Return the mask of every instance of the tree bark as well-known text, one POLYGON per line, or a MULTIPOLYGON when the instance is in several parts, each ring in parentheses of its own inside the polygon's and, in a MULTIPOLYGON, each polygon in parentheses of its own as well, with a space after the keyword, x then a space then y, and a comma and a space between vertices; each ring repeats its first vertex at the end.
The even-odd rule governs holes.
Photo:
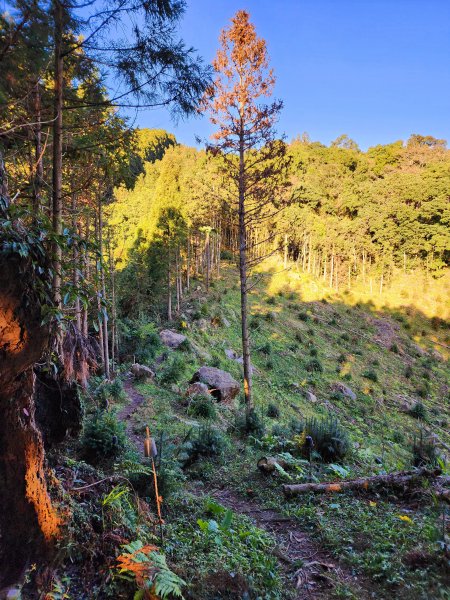
POLYGON ((429 479, 436 478, 441 472, 440 468, 432 470, 423 468, 416 471, 410 472, 398 472, 389 474, 336 482, 324 483, 284 484, 282 487, 285 497, 289 498, 294 496, 312 492, 317 493, 337 492, 347 490, 373 490, 383 488, 387 488, 404 490, 418 484, 421 479, 425 478, 429 479))
MULTIPOLYGON (((2 499, 0 518, 0 588, 15 582, 29 559, 41 555, 49 548, 58 531, 59 519, 53 508, 47 491, 44 470, 44 449, 41 435, 35 424, 34 383, 33 364, 39 360, 48 341, 48 332, 42 323, 39 298, 35 292, 35 281, 30 259, 20 258, 15 254, 0 256, 0 484, 2 499)), ((9 202, 2 159, 0 153, 0 213, 6 215, 9 202)), ((43 272, 47 272, 48 265, 42 265, 43 272)))
MULTIPOLYGON (((61 235, 62 231, 62 131, 63 121, 62 116, 63 104, 63 7, 60 0, 53 0, 54 24, 55 63, 54 84, 54 109, 53 142, 52 205, 52 218, 53 230, 56 235, 61 235)), ((62 250, 60 245, 56 243, 53 246, 53 291, 55 307, 61 308, 61 284, 62 250)))
POLYGON ((247 418, 253 409, 252 386, 252 378, 250 356, 250 346, 248 326, 247 285, 247 234, 245 218, 245 169, 244 146, 244 129, 241 117, 241 131, 239 149, 239 205, 238 209, 239 227, 239 266, 240 280, 241 302, 241 324, 244 374, 244 390, 247 418))

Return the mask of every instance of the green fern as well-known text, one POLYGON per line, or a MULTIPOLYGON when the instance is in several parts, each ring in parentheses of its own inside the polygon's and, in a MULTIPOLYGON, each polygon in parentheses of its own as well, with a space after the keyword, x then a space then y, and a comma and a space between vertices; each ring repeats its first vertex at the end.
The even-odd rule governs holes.
POLYGON ((179 598, 183 598, 182 591, 182 587, 186 583, 167 566, 165 555, 154 552, 151 556, 152 563, 158 570, 154 580, 155 592, 163 599, 170 597, 172 595, 179 598))

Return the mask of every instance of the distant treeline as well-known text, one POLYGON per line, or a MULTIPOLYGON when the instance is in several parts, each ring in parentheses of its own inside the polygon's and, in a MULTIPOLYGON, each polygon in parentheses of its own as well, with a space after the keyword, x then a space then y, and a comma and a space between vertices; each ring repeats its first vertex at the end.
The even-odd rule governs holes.
MULTIPOLYGON (((298 267, 323 279, 332 288, 350 287, 354 281, 376 281, 377 290, 388 282, 395 267, 405 270, 422 269, 438 277, 448 265, 450 257, 449 231, 450 219, 450 154, 445 141, 428 136, 412 135, 407 141, 375 146, 364 152, 347 135, 342 135, 328 147, 304 135, 289 143, 290 169, 289 206, 267 222, 263 220, 250 232, 255 259, 280 251, 285 260, 296 261, 298 267)), ((126 313, 140 311, 151 305, 159 310, 170 300, 179 301, 193 274, 203 273, 208 280, 218 271, 220 254, 232 258, 237 255, 237 227, 229 207, 233 201, 218 168, 220 157, 209 157, 206 152, 176 144, 172 135, 160 131, 154 132, 141 132, 142 156, 150 159, 143 162, 142 172, 132 190, 122 187, 116 190, 115 201, 108 207, 108 221, 114 255, 120 274, 121 301, 126 313), (159 152, 144 152, 147 145, 159 152)))

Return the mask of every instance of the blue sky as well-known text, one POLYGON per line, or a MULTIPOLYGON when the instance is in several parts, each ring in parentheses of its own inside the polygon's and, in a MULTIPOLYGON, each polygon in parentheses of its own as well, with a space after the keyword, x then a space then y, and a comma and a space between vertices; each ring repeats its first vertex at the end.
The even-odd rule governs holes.
MULTIPOLYGON (((271 60, 277 79, 275 96, 285 101, 279 128, 290 139, 305 131, 314 139, 327 144, 341 133, 349 134, 363 149, 373 145, 407 138, 412 133, 427 134, 450 140, 450 0, 187 0, 188 6, 179 31, 187 44, 197 48, 206 61, 212 61, 218 46, 218 35, 236 11, 242 8, 248 10, 260 36, 266 39, 271 60)), ((193 118, 175 125, 163 109, 138 113, 136 124, 142 127, 160 127, 173 131, 180 142, 195 146, 195 135, 205 138, 212 132, 206 118, 193 118)))

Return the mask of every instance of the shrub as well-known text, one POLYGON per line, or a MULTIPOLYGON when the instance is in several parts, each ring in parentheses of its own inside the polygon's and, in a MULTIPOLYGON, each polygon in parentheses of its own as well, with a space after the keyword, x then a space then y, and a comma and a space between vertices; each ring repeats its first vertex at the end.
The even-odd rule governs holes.
POLYGON ((274 366, 273 360, 269 359, 268 358, 265 365, 266 369, 271 370, 275 367, 274 366))
POLYGON ((186 443, 184 447, 185 461, 183 466, 187 466, 193 463, 201 457, 210 457, 219 456, 223 453, 226 443, 224 436, 220 430, 209 426, 199 427, 194 438, 186 443))
POLYGON ((295 332, 295 337, 296 341, 300 343, 300 344, 303 343, 303 339, 301 333, 298 331, 295 332))
POLYGON ((318 359, 314 358, 307 363, 305 368, 308 372, 315 373, 322 373, 323 371, 323 367, 321 363, 318 359))
POLYGON ((289 436, 290 432, 288 428, 280 424, 277 423, 273 425, 272 430, 271 432, 272 436, 285 438, 289 436))
POLYGON ((217 418, 217 412, 215 404, 211 396, 203 394, 196 394, 192 399, 189 405, 189 413, 195 416, 207 419, 213 420, 217 418))
POLYGON ((302 454, 308 454, 308 449, 304 439, 309 435, 312 439, 314 444, 313 449, 321 458, 325 462, 339 462, 345 457, 350 449, 350 442, 347 433, 339 424, 336 419, 331 417, 321 420, 314 418, 308 419, 303 423, 302 432, 298 440, 299 449, 302 454))
POLYGON ((221 261, 222 260, 227 260, 232 261, 234 258, 234 256, 232 252, 228 250, 222 250, 220 254, 221 261))
POLYGON ((264 316, 265 320, 269 322, 275 322, 276 318, 276 313, 272 312, 273 311, 268 311, 264 316))
POLYGON ((338 356, 337 360, 339 364, 341 364, 345 363, 347 359, 347 355, 343 353, 342 353, 338 356))
POLYGON ((158 376, 161 383, 168 384, 172 383, 176 383, 181 377, 184 371, 185 362, 182 356, 178 354, 172 354, 168 361, 164 365, 158 376))
POLYGON ((429 385, 427 381, 424 382, 424 383, 416 387, 415 391, 417 395, 421 398, 425 398, 428 396, 429 392, 429 385))
POLYGON ((362 373, 362 375, 363 377, 371 381, 376 382, 378 381, 378 377, 376 372, 374 370, 370 369, 366 370, 362 373))
POLYGON ((269 403, 267 409, 267 416, 270 418, 277 418, 280 416, 280 412, 279 408, 276 404, 272 403, 269 403))
POLYGON ((309 351, 309 353, 312 357, 316 357, 318 354, 318 349, 313 346, 312 346, 309 351))
POLYGON ((259 350, 258 351, 262 353, 262 354, 269 355, 272 353, 272 348, 270 343, 268 342, 267 342, 257 349, 259 350))
POLYGON ((179 350, 183 352, 188 352, 192 350, 192 345, 190 341, 186 338, 178 347, 179 350))
POLYGON ((271 305, 275 305, 276 303, 276 298, 273 296, 269 296, 271 297, 268 297, 266 301, 267 303, 267 304, 271 305))
POLYGON ((110 397, 117 401, 123 400, 126 398, 126 394, 124 388, 122 380, 117 376, 109 385, 110 397))
POLYGON ((399 353, 399 348, 397 344, 395 343, 393 343, 390 347, 390 351, 397 354, 399 353))
POLYGON ((418 439, 414 439, 412 447, 413 463, 415 467, 433 466, 437 464, 438 460, 438 455, 434 441, 431 437, 423 438, 423 431, 421 431, 418 439))
POLYGON ((342 340, 346 341, 350 341, 350 335, 345 332, 343 333, 342 333, 340 337, 341 337, 342 340))
POLYGON ((255 409, 252 409, 249 414, 241 414, 237 415, 235 424, 237 429, 241 434, 246 435, 251 435, 258 438, 264 435, 265 430, 265 426, 261 416, 257 413, 255 409))
POLYGON ((413 374, 413 370, 411 366, 412 365, 407 365, 405 369, 404 374, 405 378, 409 379, 411 378, 413 374))
POLYGON ((305 312, 302 311, 298 313, 298 319, 305 322, 309 320, 309 315, 305 312))
POLYGON ((392 438, 393 442, 399 444, 404 442, 404 435, 401 430, 395 429, 392 435, 392 438))
POLYGON ((308 328, 307 333, 307 334, 312 337, 316 334, 315 333, 314 329, 310 328, 308 328))
POLYGON ((425 420, 427 415, 427 413, 426 408, 422 402, 416 402, 412 407, 409 412, 409 414, 413 417, 417 419, 425 420))
POLYGON ((116 458, 124 451, 126 443, 125 425, 119 421, 112 411, 97 411, 93 417, 85 426, 81 442, 83 451, 86 455, 87 459, 94 462, 101 458, 116 458))
POLYGON ((253 316, 250 320, 249 324, 249 328, 252 330, 256 330, 259 329, 260 325, 260 318, 257 316, 253 316))

